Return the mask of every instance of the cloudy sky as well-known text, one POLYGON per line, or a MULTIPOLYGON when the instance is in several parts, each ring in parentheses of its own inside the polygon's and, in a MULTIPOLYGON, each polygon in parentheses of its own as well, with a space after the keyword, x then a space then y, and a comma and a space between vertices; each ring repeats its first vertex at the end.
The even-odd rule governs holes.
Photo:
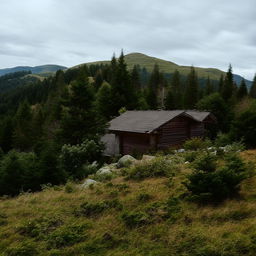
POLYGON ((118 55, 123 47, 125 53, 138 52, 165 59, 183 65, 191 65, 205 67, 215 67, 223 70, 227 69, 230 62, 233 66, 234 72, 242 75, 248 79, 252 79, 256 70, 256 0, 250 0, 160 0, 22 0, 0 0, 0 68, 22 65, 60 64, 68 67, 90 61, 110 59, 114 51, 118 55))

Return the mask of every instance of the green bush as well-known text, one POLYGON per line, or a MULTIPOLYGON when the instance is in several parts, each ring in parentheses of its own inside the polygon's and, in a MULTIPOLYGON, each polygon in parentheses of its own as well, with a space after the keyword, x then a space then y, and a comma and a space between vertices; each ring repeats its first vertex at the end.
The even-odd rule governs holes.
POLYGON ((193 162, 196 158, 198 156, 198 152, 194 151, 187 151, 183 153, 184 160, 189 162, 193 162))
POLYGON ((144 212, 140 211, 136 212, 135 211, 133 212, 124 212, 121 216, 121 218, 125 224, 128 228, 134 228, 149 224, 150 223, 150 219, 149 215, 144 212))
POLYGON ((122 210, 123 207, 121 203, 116 199, 112 200, 106 200, 101 202, 93 203, 86 202, 80 205, 79 210, 78 208, 75 212, 76 215, 88 217, 96 217, 103 213, 105 210, 110 209, 115 209, 122 210))
POLYGON ((41 238, 43 237, 57 228, 62 225, 63 222, 57 217, 45 217, 47 216, 25 222, 20 226, 17 229, 18 233, 24 236, 26 236, 34 238, 41 238))
MULTIPOLYGON (((225 158, 225 165, 221 167, 214 169, 214 164, 210 167, 204 166, 207 168, 199 168, 199 166, 194 165, 196 168, 191 175, 188 176, 188 182, 185 182, 185 185, 190 192, 191 193, 190 198, 197 201, 202 202, 218 202, 222 201, 227 198, 233 197, 239 192, 240 188, 240 183, 247 177, 248 173, 248 167, 241 159, 238 155, 233 155, 225 158)), ((206 163, 203 160, 202 163, 206 163)))
POLYGON ((35 256, 39 255, 39 251, 37 247, 38 247, 37 244, 34 243, 30 241, 25 241, 20 243, 16 246, 13 245, 6 250, 4 255, 9 256, 35 256))
POLYGON ((144 161, 131 167, 131 168, 127 170, 128 175, 126 176, 130 179, 141 180, 146 178, 155 177, 168 176, 168 177, 173 175, 172 165, 165 159, 163 158, 157 158, 150 161, 144 161))
POLYGON ((232 143, 232 141, 230 137, 230 134, 224 133, 218 133, 216 137, 214 142, 215 146, 220 147, 222 147, 232 143))
POLYGON ((210 140, 203 140, 203 139, 199 137, 195 137, 191 139, 186 141, 183 146, 185 150, 198 150, 203 149, 208 147, 212 144, 210 140))
POLYGON ((76 179, 80 179, 84 178, 90 174, 93 172, 91 171, 95 171, 97 170, 91 169, 90 168, 89 164, 96 160, 99 160, 101 157, 103 149, 103 145, 100 143, 96 142, 93 140, 85 140, 82 144, 74 145, 66 145, 62 146, 61 151, 61 153, 59 159, 60 163, 60 167, 66 172, 67 172, 70 177, 76 179))
POLYGON ((52 232, 50 235, 48 235, 46 239, 48 244, 48 247, 52 248, 59 248, 69 246, 82 241, 86 239, 88 237, 85 231, 87 231, 90 226, 91 225, 85 224, 77 224, 75 225, 70 225, 63 227, 61 227, 52 232))
POLYGON ((214 155, 207 152, 206 153, 202 153, 196 158, 192 164, 193 167, 198 170, 206 172, 211 172, 215 171, 217 164, 217 159, 214 155))
POLYGON ((146 193, 140 193, 137 197, 138 202, 143 203, 149 201, 152 197, 150 194, 146 193))

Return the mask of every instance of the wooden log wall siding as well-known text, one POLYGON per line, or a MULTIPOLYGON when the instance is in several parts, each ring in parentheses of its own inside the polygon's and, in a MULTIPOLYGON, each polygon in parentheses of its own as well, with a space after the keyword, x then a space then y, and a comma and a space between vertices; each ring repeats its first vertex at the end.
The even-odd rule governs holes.
POLYGON ((190 139, 190 125, 191 121, 189 118, 185 117, 177 117, 172 120, 161 127, 158 131, 158 143, 157 148, 162 149, 167 148, 171 146, 176 146, 180 145, 186 141, 189 137, 190 139))
POLYGON ((180 146, 188 139, 194 137, 200 137, 204 136, 206 126, 216 123, 216 119, 210 112, 190 110, 186 111, 181 110, 165 111, 162 110, 158 111, 128 111, 110 122, 109 132, 115 134, 115 135, 119 142, 119 152, 122 154, 131 154, 137 152, 143 153, 153 149, 164 149, 175 146, 180 146))

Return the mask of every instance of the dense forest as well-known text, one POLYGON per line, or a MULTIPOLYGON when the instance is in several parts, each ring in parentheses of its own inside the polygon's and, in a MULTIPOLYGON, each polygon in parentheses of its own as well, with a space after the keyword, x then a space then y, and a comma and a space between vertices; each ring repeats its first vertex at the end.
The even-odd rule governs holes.
POLYGON ((55 75, 41 80, 34 80, 18 86, 14 79, 9 85, 6 81, 10 78, 27 75, 23 73, 10 74, 0 78, 0 149, 0 195, 16 195, 22 191, 35 191, 40 190, 43 184, 60 184, 65 182, 69 179, 82 179, 94 171, 90 164, 94 161, 103 162, 102 151, 104 146, 100 141, 100 137, 106 132, 107 122, 124 111, 135 109, 139 110, 158 109, 195 109, 211 111, 218 120, 217 124, 208 131, 209 139, 219 138, 225 145, 232 141, 242 141, 248 148, 256 146, 256 75, 251 88, 247 88, 244 79, 239 85, 234 82, 231 64, 225 76, 220 76, 219 81, 214 81, 209 78, 205 80, 199 78, 193 66, 188 76, 184 77, 177 71, 170 76, 162 73, 156 64, 151 73, 144 68, 136 65, 129 71, 125 62, 123 52, 118 58, 113 56, 110 64, 100 64, 84 65, 63 71, 57 71, 55 75))

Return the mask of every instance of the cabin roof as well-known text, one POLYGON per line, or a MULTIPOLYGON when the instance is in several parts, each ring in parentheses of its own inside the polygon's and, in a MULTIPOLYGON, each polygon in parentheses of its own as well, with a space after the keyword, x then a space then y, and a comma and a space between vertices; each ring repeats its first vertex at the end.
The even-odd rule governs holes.
POLYGON ((198 122, 203 122, 210 114, 210 112, 189 110, 188 111, 180 110, 173 110, 169 111, 165 110, 147 110, 145 111, 127 111, 119 116, 110 121, 109 131, 120 131, 127 132, 146 133, 150 133, 152 132, 167 122, 180 115, 188 117, 198 122))

